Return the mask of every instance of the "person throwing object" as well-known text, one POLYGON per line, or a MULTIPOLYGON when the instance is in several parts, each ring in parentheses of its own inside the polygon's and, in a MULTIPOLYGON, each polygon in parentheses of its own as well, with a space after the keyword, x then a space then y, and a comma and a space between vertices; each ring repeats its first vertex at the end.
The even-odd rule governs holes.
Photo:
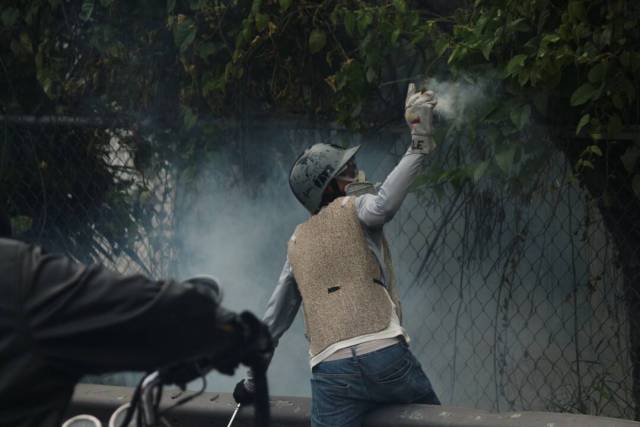
MULTIPOLYGON (((411 144, 400 161, 379 187, 365 181, 355 162, 358 146, 346 149, 330 144, 316 144, 306 150, 293 164, 289 180, 294 195, 311 214, 309 219, 298 226, 288 243, 287 259, 263 318, 276 343, 292 323, 301 304, 304 310, 305 330, 309 343, 312 401, 311 426, 360 426, 366 413, 382 404, 407 403, 441 404, 429 380, 408 347, 409 338, 402 324, 401 304, 398 300, 391 256, 383 228, 394 216, 407 194, 410 186, 420 171, 424 157, 435 148, 432 132, 433 111, 438 100, 432 91, 418 91, 412 83, 408 89, 405 105, 405 118, 411 130, 411 144)), ((254 388, 250 371, 248 378, 239 382, 234 389, 234 397, 239 404, 252 403, 254 388)))

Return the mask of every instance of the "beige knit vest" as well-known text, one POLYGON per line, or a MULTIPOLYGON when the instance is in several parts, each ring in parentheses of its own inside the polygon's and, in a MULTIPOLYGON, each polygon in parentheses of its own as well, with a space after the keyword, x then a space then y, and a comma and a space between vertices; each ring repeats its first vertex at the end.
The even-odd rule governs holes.
MULTIPOLYGON (((289 241, 288 258, 303 301, 306 336, 310 343, 310 352, 312 357, 337 342, 386 329, 390 323, 392 306, 383 286, 380 268, 368 245, 353 202, 353 198, 339 198, 296 228, 295 238, 289 241)), ((383 240, 385 264, 388 273, 387 284, 389 293, 397 308, 397 313, 400 318, 400 305, 394 291, 394 277, 387 243, 383 240)))

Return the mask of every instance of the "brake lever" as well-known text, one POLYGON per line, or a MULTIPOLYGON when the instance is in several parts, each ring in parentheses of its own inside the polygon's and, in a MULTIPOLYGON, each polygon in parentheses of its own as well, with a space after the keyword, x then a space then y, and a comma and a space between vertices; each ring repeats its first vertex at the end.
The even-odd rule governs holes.
POLYGON ((141 387, 141 405, 143 422, 145 426, 156 426, 158 420, 156 419, 157 415, 155 405, 155 401, 158 397, 158 393, 160 393, 159 387, 162 387, 162 382, 158 371, 155 371, 147 376, 144 380, 141 387))

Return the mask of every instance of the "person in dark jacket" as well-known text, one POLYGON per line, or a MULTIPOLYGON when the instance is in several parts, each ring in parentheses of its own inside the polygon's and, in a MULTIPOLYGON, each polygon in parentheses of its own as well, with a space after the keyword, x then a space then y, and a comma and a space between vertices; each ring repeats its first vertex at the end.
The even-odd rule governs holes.
POLYGON ((256 355, 264 355, 272 350, 269 331, 258 321, 247 327, 247 314, 237 315, 220 307, 219 286, 211 279, 201 278, 180 282, 169 280, 155 281, 141 275, 119 275, 99 265, 85 266, 62 255, 46 253, 39 247, 11 239, 9 218, 0 210, 0 426, 25 427, 59 427, 76 384, 83 375, 122 371, 152 371, 179 361, 212 356, 224 358, 234 366, 256 355))

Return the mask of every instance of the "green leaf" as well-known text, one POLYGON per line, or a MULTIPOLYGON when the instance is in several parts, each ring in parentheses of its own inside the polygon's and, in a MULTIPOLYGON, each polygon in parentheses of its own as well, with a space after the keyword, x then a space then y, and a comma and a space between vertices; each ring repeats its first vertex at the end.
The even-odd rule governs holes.
POLYGON ((391 42, 394 46, 397 41, 401 33, 401 29, 397 28, 392 32, 391 38, 391 42))
POLYGON ((523 27, 521 27, 523 23, 527 24, 526 23, 524 18, 518 18, 511 21, 510 20, 507 24, 507 28, 510 30, 514 31, 518 31, 523 27))
POLYGON ((610 97, 615 108, 619 110, 623 110, 624 108, 624 102, 623 98, 620 93, 616 92, 610 97))
POLYGON ((592 154, 598 157, 602 157, 603 153, 600 147, 599 146, 594 144, 589 146, 585 149, 585 152, 592 154))
POLYGON ((174 12, 176 4, 176 0, 167 0, 167 14, 172 15, 174 12))
POLYGON ((512 122, 518 130, 522 130, 530 121, 531 113, 531 106, 527 104, 520 107, 521 108, 512 109, 510 113, 510 118, 512 122))
POLYGON ((197 48, 197 52, 199 56, 203 59, 205 59, 210 56, 216 53, 218 49, 215 43, 209 41, 207 42, 203 42, 198 44, 197 48))
POLYGON ((252 14, 257 14, 260 10, 262 6, 262 0, 253 0, 252 4, 251 9, 252 14))
POLYGON ((26 216, 18 216, 10 218, 12 228, 15 234, 16 235, 20 235, 28 231, 32 228, 33 222, 33 218, 26 216))
POLYGON ((624 126, 622 121, 619 115, 615 114, 609 117, 608 130, 609 137, 615 138, 616 136, 620 134, 623 129, 624 126))
POLYGON ((528 56, 524 54, 521 54, 514 56, 508 63, 506 68, 507 76, 511 76, 522 68, 528 56))
POLYGON ((366 31, 369 27, 373 21, 373 15, 369 10, 365 9, 364 8, 364 12, 360 14, 360 16, 356 23, 360 34, 364 35, 366 31))
POLYGON ((175 42, 179 49, 181 53, 185 51, 194 41, 197 33, 197 28, 194 22, 190 18, 186 18, 177 24, 174 32, 174 38, 175 42))
POLYGON ((447 61, 448 64, 451 64, 455 62, 458 57, 463 55, 464 51, 464 48, 459 45, 454 48, 447 61))
POLYGON ((590 114, 586 114, 582 116, 576 128, 576 135, 578 135, 583 128, 590 122, 590 114))
POLYGON ((269 21, 269 15, 260 13, 259 13, 255 15, 255 19, 256 31, 261 32, 266 28, 269 21))
POLYGON ((393 0, 393 4, 396 9, 400 12, 402 13, 406 12, 406 4, 404 0, 393 0))
POLYGON ((520 71, 518 78, 518 83, 522 86, 524 87, 529 80, 530 78, 530 74, 529 70, 524 69, 520 71))
POLYGON ((517 147, 513 146, 509 148, 500 152, 495 155, 495 159, 496 163, 501 170, 506 174, 508 174, 512 167, 514 160, 517 147))
POLYGON ((23 31, 20 35, 20 45, 23 51, 27 52, 30 54, 34 53, 33 52, 33 45, 30 37, 28 33, 23 31))
POLYGON ((371 83, 375 81, 377 77, 377 75, 376 71, 372 68, 368 68, 366 74, 366 78, 367 82, 371 83))
POLYGON ((449 46, 449 40, 445 38, 439 38, 435 41, 434 45, 435 51, 438 56, 441 56, 446 50, 449 46))
POLYGON ((20 16, 20 13, 18 9, 11 7, 4 10, 1 17, 3 26, 6 27, 12 27, 18 20, 20 16))
POLYGON ((589 72, 588 76, 589 82, 597 84, 603 81, 605 77, 607 69, 607 63, 599 63, 592 68, 589 72))
POLYGON ((494 126, 492 126, 488 128, 486 132, 485 137, 488 142, 493 145, 497 144, 498 142, 502 140, 502 135, 500 131, 494 126))
POLYGON ((479 18, 476 22, 473 30, 476 36, 480 36, 482 33, 489 19, 486 15, 483 15, 479 17, 479 18))
POLYGON ((597 87, 594 86, 589 83, 586 83, 581 86, 572 94, 570 102, 572 106, 576 106, 584 104, 590 100, 598 91, 597 87))
POLYGON ((190 0, 189 5, 191 10, 193 11, 197 11, 201 10, 203 5, 203 1, 201 0, 190 0))
POLYGON ((531 118, 532 109, 530 105, 526 104, 523 108, 521 112, 520 128, 522 129, 526 125, 530 124, 531 118))
POLYGON ((487 170, 489 165, 489 161, 485 161, 478 163, 473 169, 473 179, 474 183, 477 183, 485 174, 487 170))
POLYGON ((362 103, 360 102, 358 102, 352 110, 350 115, 351 115, 352 118, 356 118, 357 117, 361 114, 362 110, 362 103))
POLYGON ((279 0, 279 4, 282 11, 287 11, 291 5, 292 4, 292 0, 279 0))
POLYGON ((519 125, 520 121, 520 112, 518 109, 514 109, 509 112, 509 116, 514 126, 518 129, 520 129, 519 125))
POLYGON ((533 94, 533 101, 537 111, 544 116, 546 116, 548 112, 549 95, 546 92, 540 91, 533 94))
POLYGON ((628 173, 632 173, 635 169, 638 161, 640 158, 640 146, 636 145, 631 145, 633 146, 628 147, 624 154, 620 158, 623 164, 625 169, 628 173))
POLYGON ((324 31, 317 29, 313 29, 309 37, 308 43, 310 51, 313 54, 320 52, 324 48, 326 44, 326 35, 324 31))
POLYGON ((568 11, 570 19, 574 21, 586 21, 586 11, 582 0, 574 0, 569 3, 568 7, 568 11))
POLYGON ((482 46, 481 51, 483 56, 487 62, 490 58, 490 55, 492 50, 494 46, 494 42, 492 39, 492 41, 484 43, 482 46))
POLYGON ((186 106, 182 106, 183 120, 186 129, 191 129, 196 123, 198 119, 198 116, 194 113, 192 109, 186 106))
POLYGON ((91 19, 95 4, 95 0, 84 0, 81 9, 79 16, 80 19, 85 22, 91 19))
POLYGON ((541 42, 541 46, 545 47, 549 44, 552 44, 557 42, 561 39, 560 38, 557 34, 547 34, 542 38, 541 42))
POLYGON ((349 36, 353 36, 356 21, 355 20, 355 16, 352 12, 347 10, 344 15, 344 21, 345 29, 347 33, 349 36))
POLYGON ((202 86, 202 94, 206 97, 213 93, 220 92, 224 90, 225 86, 225 79, 224 75, 214 78, 210 78, 205 80, 202 86))
POLYGON ((588 160, 584 159, 579 159, 576 164, 578 170, 585 169, 585 168, 594 169, 594 166, 592 162, 588 160))

